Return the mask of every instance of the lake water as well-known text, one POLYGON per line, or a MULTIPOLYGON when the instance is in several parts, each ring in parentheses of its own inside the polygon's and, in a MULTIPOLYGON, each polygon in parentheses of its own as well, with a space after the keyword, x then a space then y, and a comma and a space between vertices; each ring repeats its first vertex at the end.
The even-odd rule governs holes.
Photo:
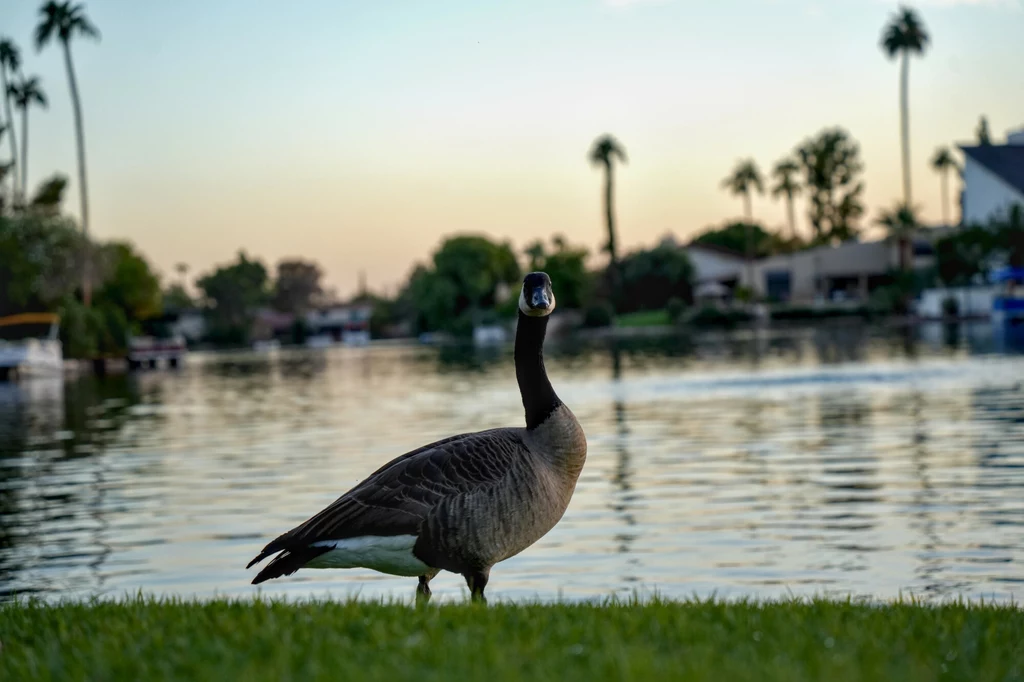
MULTIPOLYGON (((907 333, 852 325, 678 337, 618 344, 549 339, 547 364, 557 391, 579 418, 588 436, 589 456, 571 505, 560 524, 533 547, 494 568, 489 589, 491 599, 580 599, 654 592, 673 597, 823 595, 889 598, 902 594, 1020 601, 1024 594, 1024 364, 1019 343, 991 333, 988 324, 969 328, 926 327, 907 333)), ((245 565, 267 541, 313 514, 387 460, 424 443, 455 433, 523 422, 509 347, 472 352, 410 345, 273 352, 193 355, 181 371, 0 386, 0 597, 31 593, 51 598, 134 593, 207 597, 225 595, 412 597, 416 581, 359 570, 309 570, 253 588, 245 565)), ((435 599, 463 599, 462 577, 443 572, 433 583, 435 599)))

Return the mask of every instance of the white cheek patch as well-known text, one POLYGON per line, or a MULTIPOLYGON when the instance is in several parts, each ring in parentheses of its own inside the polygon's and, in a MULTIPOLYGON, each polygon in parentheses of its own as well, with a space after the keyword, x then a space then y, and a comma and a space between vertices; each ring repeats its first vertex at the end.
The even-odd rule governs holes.
POLYGON ((525 292, 521 288, 518 306, 520 311, 527 315, 533 315, 534 311, 530 309, 527 303, 525 296, 525 292))

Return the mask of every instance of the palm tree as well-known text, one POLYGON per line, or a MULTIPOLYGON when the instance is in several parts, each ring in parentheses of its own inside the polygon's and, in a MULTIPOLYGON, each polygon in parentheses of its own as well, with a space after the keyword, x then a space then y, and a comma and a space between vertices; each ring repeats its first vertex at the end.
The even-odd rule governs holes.
POLYGON ((795 177, 800 171, 800 165, 790 157, 780 160, 775 166, 771 174, 776 181, 775 185, 772 189, 772 194, 774 198, 785 197, 787 201, 787 210, 790 233, 791 238, 795 239, 797 235, 794 208, 794 197, 799 194, 802 188, 795 177))
POLYGON ((911 237, 920 225, 915 208, 904 204, 898 204, 893 209, 883 212, 876 220, 877 224, 886 228, 890 238, 895 239, 898 244, 899 267, 901 271, 907 271, 910 265, 909 248, 911 237))
POLYGON ((758 168, 753 159, 739 161, 731 174, 722 181, 722 186, 735 195, 743 197, 745 210, 745 253, 747 276, 747 286, 753 288, 752 252, 753 248, 753 224, 751 191, 756 190, 758 194, 764 194, 764 187, 762 178, 758 168))
POLYGON ((901 60, 900 93, 901 135, 904 205, 911 205, 911 190, 909 132, 908 82, 909 74, 909 56, 914 53, 923 55, 930 39, 923 24, 912 9, 902 6, 883 31, 881 47, 890 59, 900 56, 901 60))
POLYGON ((43 108, 47 108, 47 100, 41 88, 37 77, 31 77, 9 86, 9 94, 14 100, 15 106, 21 110, 22 118, 22 143, 21 166, 21 190, 24 194, 27 182, 28 119, 28 112, 31 105, 36 104, 43 108))
POLYGON ((589 159, 593 165, 603 167, 605 172, 605 212, 608 237, 606 248, 609 254, 609 271, 612 281, 612 292, 615 306, 619 305, 620 281, 619 264, 613 205, 614 175, 614 163, 616 159, 623 163, 628 162, 624 147, 611 135, 605 134, 594 141, 589 154, 589 159))
POLYGON ((948 147, 942 147, 937 149, 931 163, 933 169, 937 171, 941 176, 942 186, 942 208, 944 225, 949 225, 948 194, 948 178, 950 169, 960 169, 948 147))
POLYGON ((8 71, 12 80, 20 68, 20 53, 16 45, 9 38, 0 39, 0 85, 2 85, 5 108, 6 121, 9 128, 12 154, 12 197, 16 200, 18 193, 18 177, 16 165, 17 152, 17 141, 11 103, 10 84, 8 80, 8 71))
MULTIPOLYGON (((79 190, 83 234, 88 238, 89 230, 88 199, 86 176, 85 146, 81 104, 71 55, 70 42, 76 36, 83 36, 99 40, 99 33, 85 15, 83 5, 73 4, 68 0, 62 1, 49 0, 40 9, 41 20, 36 29, 35 37, 37 49, 41 49, 53 41, 59 40, 63 49, 73 108, 76 135, 78 158, 79 190)), ((91 262, 87 257, 83 271, 83 298, 87 307, 91 301, 91 262)))

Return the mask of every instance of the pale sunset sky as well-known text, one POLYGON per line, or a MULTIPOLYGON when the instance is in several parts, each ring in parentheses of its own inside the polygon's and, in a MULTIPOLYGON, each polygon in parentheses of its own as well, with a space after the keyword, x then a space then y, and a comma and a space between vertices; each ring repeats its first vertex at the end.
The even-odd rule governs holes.
MULTIPOLYGON (((898 67, 877 48, 881 31, 897 4, 878 0, 307 0, 300 2, 87 0, 87 14, 103 33, 101 42, 78 41, 72 47, 84 106, 93 231, 99 237, 132 240, 170 280, 175 262, 189 263, 192 277, 244 249, 271 267, 283 256, 316 258, 340 294, 353 293, 362 269, 371 289, 393 291, 416 261, 426 260, 443 234, 472 230, 510 241, 517 247, 558 232, 595 251, 604 238, 600 172, 586 161, 593 138, 610 131, 626 146, 630 162, 617 174, 620 239, 626 249, 650 244, 669 231, 682 238, 742 213, 742 203, 719 188, 721 180, 741 157, 753 157, 764 171, 806 137, 828 126, 842 125, 860 142, 866 169, 868 219, 899 197, 898 67)), ((1024 122, 1024 0, 933 0, 914 3, 933 39, 930 51, 910 66, 914 198, 930 221, 940 220, 940 182, 927 163, 937 146, 971 141, 980 115, 987 115, 995 141, 1024 122)), ((51 106, 30 112, 29 185, 59 170, 73 180, 66 208, 77 215, 75 148, 68 87, 59 49, 38 54, 30 42, 39 4, 36 0, 0 0, 0 32, 20 43, 26 75, 39 75, 51 106)), ((774 227, 784 225, 784 206, 767 196, 754 199, 755 216, 774 227)), ((959 183, 951 189, 954 219, 959 183)))

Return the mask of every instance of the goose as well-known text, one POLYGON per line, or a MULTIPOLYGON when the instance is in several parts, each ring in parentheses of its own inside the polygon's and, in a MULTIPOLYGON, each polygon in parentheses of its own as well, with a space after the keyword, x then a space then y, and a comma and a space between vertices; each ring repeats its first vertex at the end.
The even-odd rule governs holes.
POLYGON ((473 601, 487 602, 484 593, 492 567, 533 545, 560 521, 571 499, 586 458, 587 445, 584 431, 572 412, 555 394, 544 367, 543 346, 549 316, 556 306, 550 278, 544 271, 525 275, 519 299, 514 351, 515 371, 525 413, 525 427, 506 427, 461 434, 430 443, 391 460, 314 516, 273 540, 248 564, 247 569, 276 553, 251 581, 254 585, 307 568, 364 568, 396 576, 417 577, 416 601, 430 600, 429 583, 442 569, 464 577, 473 601))

